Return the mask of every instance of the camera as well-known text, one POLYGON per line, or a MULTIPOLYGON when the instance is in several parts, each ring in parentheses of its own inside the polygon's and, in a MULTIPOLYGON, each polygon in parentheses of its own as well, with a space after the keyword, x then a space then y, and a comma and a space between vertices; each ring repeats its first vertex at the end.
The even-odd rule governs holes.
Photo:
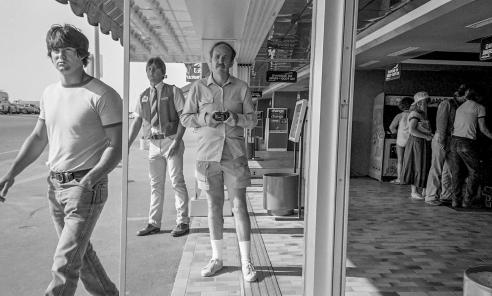
POLYGON ((227 112, 223 112, 217 111, 219 112, 214 112, 212 116, 215 121, 224 121, 228 119, 230 115, 230 113, 226 111, 227 112))

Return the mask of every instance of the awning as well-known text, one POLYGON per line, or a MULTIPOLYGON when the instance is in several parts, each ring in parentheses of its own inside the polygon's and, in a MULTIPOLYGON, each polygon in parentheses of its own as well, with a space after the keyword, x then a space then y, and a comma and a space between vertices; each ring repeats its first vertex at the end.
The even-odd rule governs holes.
MULTIPOLYGON (((152 56, 160 56, 167 62, 191 63, 202 62, 208 57, 208 50, 211 45, 218 40, 227 40, 236 48, 238 63, 249 64, 253 63, 260 47, 271 28, 285 0, 137 0, 131 0, 130 5, 130 61, 135 62, 145 61, 152 56)), ((111 33, 113 39, 122 43, 124 0, 55 0, 60 3, 69 4, 74 14, 81 17, 85 14, 89 23, 95 26, 99 25, 101 30, 105 34, 111 33)))
POLYGON ((124 19, 123 16, 123 0, 55 0, 58 2, 64 4, 70 4, 71 9, 75 15, 82 17, 86 14, 88 23, 94 26, 99 26, 102 33, 107 35, 111 33, 111 36, 113 40, 122 42, 123 24, 124 19))

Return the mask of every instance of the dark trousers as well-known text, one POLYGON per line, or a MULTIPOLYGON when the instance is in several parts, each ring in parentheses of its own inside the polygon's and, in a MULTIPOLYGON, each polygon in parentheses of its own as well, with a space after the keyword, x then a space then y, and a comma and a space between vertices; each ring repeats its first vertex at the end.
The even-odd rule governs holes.
POLYGON ((480 180, 480 163, 478 151, 475 140, 453 136, 451 140, 450 151, 447 156, 447 160, 450 168, 452 181, 452 192, 453 190, 455 200, 460 203, 463 197, 462 191, 463 183, 468 176, 464 198, 465 203, 470 203, 477 193, 480 180))

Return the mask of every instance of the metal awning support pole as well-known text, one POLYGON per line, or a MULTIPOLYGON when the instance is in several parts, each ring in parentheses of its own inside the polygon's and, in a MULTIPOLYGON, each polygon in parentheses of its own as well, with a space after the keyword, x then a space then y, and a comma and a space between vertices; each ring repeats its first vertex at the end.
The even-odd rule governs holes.
POLYGON ((128 205, 128 171, 129 149, 128 145, 129 119, 129 101, 130 65, 130 0, 124 0, 124 16, 123 33, 124 61, 123 59, 124 67, 123 102, 123 116, 122 139, 122 159, 121 202, 120 241, 120 260, 119 289, 120 295, 126 295, 127 242, 127 227, 128 205))
POLYGON ((101 76, 101 70, 100 51, 99 32, 99 26, 94 26, 94 77, 100 80, 101 76))
POLYGON ((344 295, 348 198, 352 104, 354 61, 354 44, 356 23, 357 1, 333 0, 316 0, 313 5, 313 21, 311 38, 312 42, 310 94, 310 111, 308 147, 307 188, 305 214, 305 248, 304 277, 304 295, 309 296, 321 295, 334 296, 344 295))

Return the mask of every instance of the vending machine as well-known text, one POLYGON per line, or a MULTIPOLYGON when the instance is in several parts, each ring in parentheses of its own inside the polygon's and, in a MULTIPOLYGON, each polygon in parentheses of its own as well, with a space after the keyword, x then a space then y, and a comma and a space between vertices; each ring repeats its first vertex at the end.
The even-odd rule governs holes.
POLYGON ((287 151, 288 138, 289 134, 288 125, 288 108, 267 108, 267 115, 265 127, 265 135, 266 151, 287 151))

